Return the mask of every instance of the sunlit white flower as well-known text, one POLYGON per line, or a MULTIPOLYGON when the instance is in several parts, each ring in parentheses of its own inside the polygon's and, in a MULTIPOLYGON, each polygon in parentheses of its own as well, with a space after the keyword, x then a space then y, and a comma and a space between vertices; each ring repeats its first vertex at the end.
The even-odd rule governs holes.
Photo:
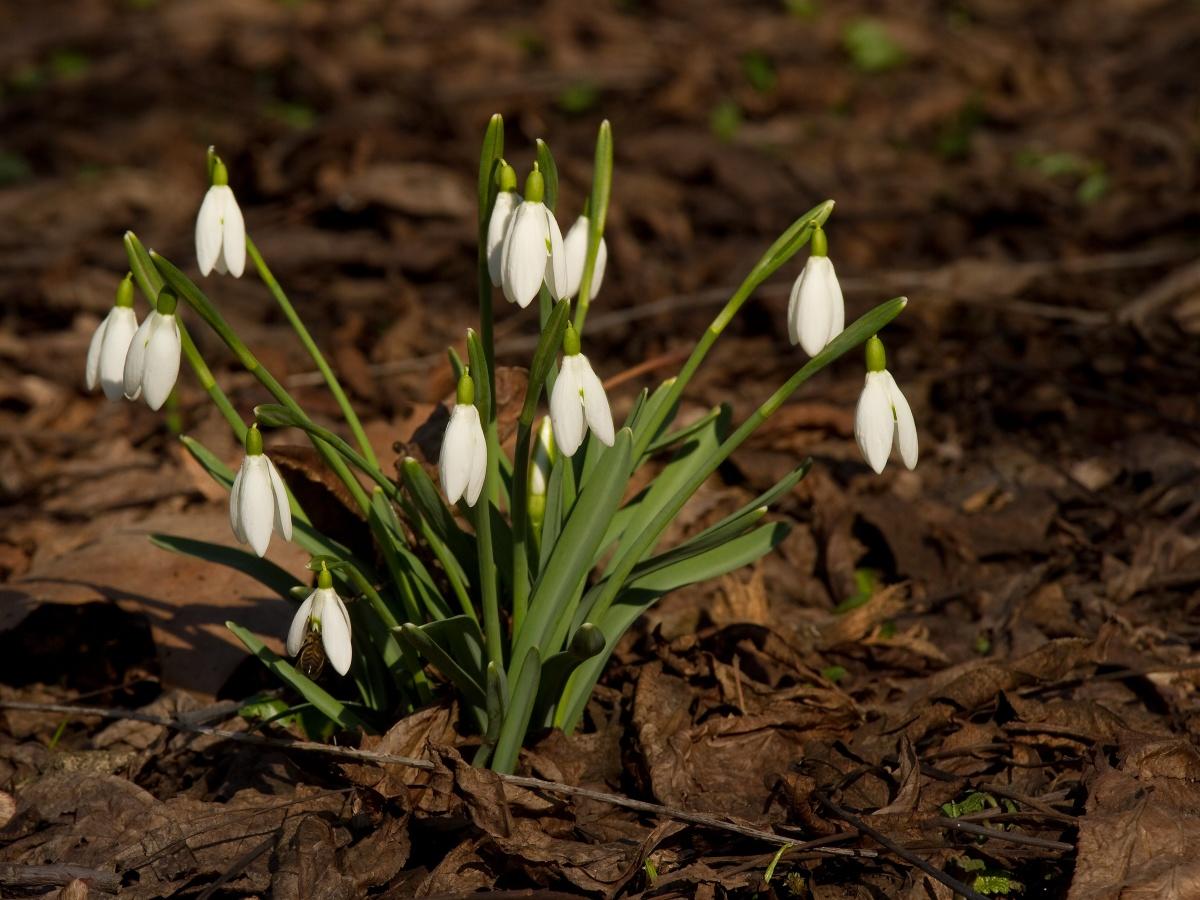
POLYGON ((98 327, 90 343, 86 363, 86 382, 88 390, 95 390, 99 385, 109 400, 120 400, 124 392, 124 366, 131 341, 139 326, 133 307, 131 276, 126 276, 118 290, 116 303, 98 327))
POLYGON ((845 320, 844 300, 832 262, 826 254, 826 243, 823 231, 817 228, 813 237, 813 250, 803 270, 794 283, 789 301, 788 314, 789 337, 793 345, 798 344, 811 356, 815 356, 835 337, 843 331, 845 320))
POLYGON ((262 452, 262 439, 256 426, 247 431, 246 454, 233 483, 230 498, 230 520, 233 532, 239 542, 248 543, 260 558, 268 548, 273 528, 286 540, 292 540, 292 521, 286 488, 272 461, 262 452))
POLYGON ((527 179, 525 198, 512 213, 503 246, 501 262, 501 282, 506 299, 524 308, 528 306, 544 283, 555 301, 566 296, 568 278, 567 265, 561 232, 554 216, 542 201, 544 189, 541 174, 535 169, 527 179))
MULTIPOLYGON (((567 264, 567 297, 574 297, 579 292, 587 253, 589 220, 587 216, 581 215, 570 228, 564 240, 564 246, 567 264)), ((599 244, 594 266, 588 300, 594 299, 599 292, 606 268, 608 254, 606 241, 602 235, 599 244)))
POLYGON ((868 369, 863 390, 858 401, 855 419, 855 438, 866 461, 876 473, 882 472, 892 451, 896 451, 908 469, 914 469, 918 460, 918 440, 914 418, 908 403, 886 367, 882 344, 877 337, 872 337, 867 344, 868 369))
POLYGON ((319 633, 327 658, 335 670, 341 675, 345 675, 350 667, 353 654, 350 619, 344 603, 332 587, 332 579, 328 570, 322 570, 318 579, 318 586, 308 597, 297 611, 289 629, 286 644, 287 652, 294 657, 300 653, 306 638, 311 631, 319 633))
POLYGON ((514 170, 506 163, 502 163, 499 170, 499 189, 489 221, 486 243, 486 251, 489 275, 492 285, 499 287, 502 283, 502 267, 504 243, 514 213, 523 198, 516 192, 516 176, 514 170))
POLYGON ((572 457, 582 443, 586 430, 590 429, 601 442, 612 447, 615 438, 610 406, 602 384, 594 372, 587 358, 579 350, 579 337, 569 324, 564 341, 564 357, 550 397, 550 411, 555 445, 565 456, 572 457))
POLYGON ((207 277, 214 268, 221 274, 228 273, 240 278, 244 272, 246 253, 246 239, 243 215, 228 183, 227 169, 219 159, 213 165, 213 182, 203 201, 197 217, 195 232, 195 240, 197 260, 201 273, 207 277))
POLYGON ((459 384, 456 404, 449 421, 443 440, 439 460, 440 480, 449 502, 454 504, 463 496, 469 506, 474 506, 478 499, 485 479, 487 467, 487 445, 478 410, 474 403, 474 382, 465 371, 459 384))
POLYGON ((160 294, 158 309, 150 313, 131 338, 124 364, 123 377, 123 392, 127 399, 136 400, 141 395, 152 410, 158 410, 164 403, 174 387, 180 367, 181 353, 181 339, 175 312, 176 298, 165 288, 160 294))

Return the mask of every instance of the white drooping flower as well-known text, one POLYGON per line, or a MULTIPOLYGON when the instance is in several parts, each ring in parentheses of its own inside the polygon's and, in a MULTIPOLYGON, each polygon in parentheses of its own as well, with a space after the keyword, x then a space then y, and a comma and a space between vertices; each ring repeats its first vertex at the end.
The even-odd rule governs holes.
POLYGON ((308 597, 297 611, 289 629, 286 644, 288 654, 294 657, 299 654, 310 631, 319 633, 328 661, 340 675, 345 675, 350 667, 353 655, 350 618, 343 602, 332 586, 332 578, 327 569, 322 569, 318 577, 318 586, 308 597))
MULTIPOLYGON (((564 246, 567 263, 567 297, 575 297, 580 290, 583 271, 586 260, 590 221, 586 215, 581 215, 570 228, 564 240, 564 246)), ((605 238, 601 236, 594 265, 588 300, 589 302, 598 295, 605 272, 608 252, 605 238)))
POLYGON ((499 189, 489 221, 486 243, 486 253, 490 280, 495 287, 502 286, 502 266, 504 245, 513 214, 521 202, 521 197, 516 191, 516 175, 511 166, 502 162, 499 171, 499 189))
POLYGON ((444 434, 439 460, 440 479, 448 500, 452 504, 464 497, 469 507, 476 504, 484 483, 487 467, 487 445, 478 410, 474 403, 474 382, 465 370, 458 385, 457 401, 444 434))
POLYGON ((207 277, 214 268, 221 274, 228 273, 240 278, 244 272, 246 253, 246 239, 243 215, 229 185, 226 167, 218 158, 213 165, 212 183, 202 203, 196 220, 195 237, 197 261, 202 274, 207 277))
POLYGON ((505 297, 523 308, 528 307, 544 282, 554 301, 566 297, 568 278, 567 265, 561 232, 554 215, 542 202, 544 188, 542 174, 536 168, 527 178, 525 198, 512 213, 503 245, 501 263, 501 282, 505 297))
POLYGON ((286 488, 272 461, 262 452, 262 438, 255 424, 246 434, 246 454, 233 483, 230 498, 230 520, 233 532, 239 542, 248 543, 258 556, 262 557, 268 548, 272 531, 277 531, 285 541, 292 538, 292 520, 286 488))
POLYGON ((172 391, 178 376, 181 357, 181 339, 175 312, 177 301, 173 293, 164 288, 159 294, 158 309, 150 313, 131 338, 124 363, 123 376, 123 392, 126 399, 135 400, 141 395, 152 410, 158 410, 172 391))
POLYGON ((594 372, 587 358, 580 351, 580 339, 573 327, 569 323, 563 344, 564 354, 559 372, 550 397, 550 410, 555 446, 567 457, 573 456, 582 443, 586 430, 590 429, 601 442, 611 447, 615 439, 613 422, 609 403, 602 384, 594 372))
POLYGON ((133 307, 131 276, 127 275, 119 287, 115 304, 106 317, 98 327, 90 343, 86 363, 86 382, 89 392, 100 386, 108 400, 120 400, 124 393, 124 369, 126 358, 132 339, 138 329, 138 322, 133 307))
POLYGON ((918 460, 918 440, 914 418, 909 405, 886 366, 882 342, 875 336, 867 342, 868 370, 856 410, 855 423, 855 437, 864 458, 876 473, 881 473, 893 451, 897 452, 908 470, 915 468, 918 460))
POLYGON ((826 254, 827 246, 823 230, 817 228, 813 236, 813 251, 793 286, 788 306, 788 329, 792 345, 798 344, 811 356, 818 354, 830 341, 844 330, 845 317, 844 300, 833 265, 826 254))

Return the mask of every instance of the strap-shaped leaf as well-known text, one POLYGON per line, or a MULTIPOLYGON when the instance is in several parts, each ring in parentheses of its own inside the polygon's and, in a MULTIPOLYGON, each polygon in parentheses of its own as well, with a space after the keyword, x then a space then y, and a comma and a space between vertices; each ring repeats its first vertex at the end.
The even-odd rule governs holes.
POLYGON ((492 763, 492 770, 504 774, 510 774, 514 769, 531 717, 541 675, 540 655, 536 647, 531 647, 524 657, 520 672, 513 684, 510 702, 502 722, 492 763))
POLYGON ((279 678, 294 688, 313 706, 341 727, 348 730, 368 728, 366 723, 344 704, 336 699, 268 648, 251 632, 234 622, 228 620, 225 625, 261 662, 279 678))
POLYGON ((478 182, 478 196, 479 224, 481 231, 486 229, 492 205, 498 189, 495 180, 496 165, 503 155, 504 147, 504 124, 501 114, 494 114, 489 121, 483 140, 481 149, 478 182))
MULTIPOLYGON (((677 378, 672 377, 663 381, 649 396, 639 411, 633 429, 636 446, 648 446, 661 435, 673 420, 677 410, 677 398, 672 397, 677 378)), ((634 462, 639 466, 645 457, 644 452, 641 457, 634 462)))
POLYGON ((521 629, 514 639, 512 682, 519 681, 520 665, 531 648, 543 646, 542 642, 550 635, 559 616, 566 612, 563 608, 590 570, 592 560, 609 521, 618 506, 628 480, 632 437, 630 429, 622 429, 617 435, 613 447, 604 455, 593 477, 580 495, 569 516, 531 595, 529 610, 521 629))
POLYGON ((135 234, 131 231, 126 231, 124 238, 124 242, 132 274, 142 294, 152 306, 156 303, 158 295, 164 283, 162 278, 145 248, 135 234))
POLYGON ((536 158, 544 183, 544 205, 553 213, 556 208, 559 190, 559 179, 558 170, 553 156, 547 144, 541 139, 536 140, 536 158))
POLYGON ((400 626, 398 633, 412 648, 436 667, 456 688, 469 703, 480 708, 485 708, 487 703, 484 687, 437 641, 413 623, 406 623, 400 626))

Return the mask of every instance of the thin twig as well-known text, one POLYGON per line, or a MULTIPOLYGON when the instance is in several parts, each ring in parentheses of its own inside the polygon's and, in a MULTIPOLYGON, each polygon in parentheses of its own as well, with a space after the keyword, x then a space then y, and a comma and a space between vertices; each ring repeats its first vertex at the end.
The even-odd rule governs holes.
POLYGON ((987 900, 984 896, 966 884, 938 869, 930 863, 903 847, 881 832, 866 823, 860 818, 834 803, 827 795, 820 791, 815 791, 814 795, 820 803, 836 816, 875 841, 910 864, 920 869, 941 883, 970 900, 987 900))
MULTIPOLYGON (((72 716, 141 721, 183 732, 199 734, 236 742, 304 751, 380 765, 399 765, 432 771, 438 767, 431 761, 386 753, 327 745, 311 741, 274 738, 242 732, 229 731, 132 710, 0 700, 0 709, 58 713, 72 716)), ((793 838, 749 826, 729 822, 719 817, 637 800, 619 795, 537 778, 496 773, 496 778, 505 783, 532 790, 585 798, 645 813, 731 833, 777 845, 788 846, 799 843, 793 838)), ((831 856, 872 858, 877 855, 874 851, 839 848, 815 848, 809 851, 831 856)))
POLYGON ((954 829, 971 834, 1011 843, 1054 850, 1069 851, 1073 850, 1074 846, 1068 843, 1026 835, 1019 833, 1001 831, 958 819, 942 817, 936 817, 930 822, 941 827, 954 829))

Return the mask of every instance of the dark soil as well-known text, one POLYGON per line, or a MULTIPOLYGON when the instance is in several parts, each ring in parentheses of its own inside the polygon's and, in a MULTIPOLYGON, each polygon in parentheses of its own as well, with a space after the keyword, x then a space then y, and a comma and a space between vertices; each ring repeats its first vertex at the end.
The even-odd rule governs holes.
MULTIPOLYGON (((474 324, 474 178, 481 130, 493 111, 506 116, 508 159, 524 172, 538 136, 552 145, 563 180, 559 220, 573 221, 589 183, 595 127, 611 118, 616 150, 608 277, 588 319, 587 350, 623 412, 638 388, 667 376, 764 248, 796 216, 829 196, 838 202, 827 232, 852 317, 894 294, 912 299, 888 334, 889 365, 918 418, 922 458, 916 471, 869 472, 851 435, 862 366, 850 358, 807 385, 715 478, 685 515, 687 528, 740 504, 810 454, 815 468, 779 511, 795 528, 779 552, 736 576, 667 598, 619 648, 579 736, 547 735, 522 761, 530 774, 720 817, 823 846, 784 854, 765 883, 777 844, 606 804, 506 788, 461 763, 453 710, 436 706, 364 745, 435 761, 435 771, 355 765, 309 753, 178 733, 152 724, 7 710, 0 737, 0 894, 118 890, 123 897, 447 897, 485 888, 516 896, 952 897, 916 860, 993 896, 1200 897, 1200 715, 1200 521, 1196 338, 1200 331, 1200 7, 1190 0, 700 3, 275 2, 271 0, 50 0, 0 9, 0 702, 91 703, 246 728, 219 700, 274 687, 222 627, 228 617, 277 640, 290 613, 246 580, 148 548, 144 532, 162 530, 229 542, 222 497, 181 451, 163 416, 83 392, 85 347, 125 270, 124 230, 191 270, 193 219, 205 186, 204 147, 218 145, 256 241, 344 377, 381 453, 409 439, 453 387, 443 351, 474 324)), ((777 275, 745 308, 688 390, 684 416, 727 401, 742 418, 804 360, 788 346, 783 312, 798 262, 777 275)), ((210 279, 215 298, 268 366, 317 414, 337 412, 261 283, 210 279)), ((183 375, 178 425, 232 461, 239 455, 194 379, 183 375)), ((209 334, 197 338, 239 410, 266 398, 209 334)), ((501 363, 527 363, 529 319, 503 303, 496 332, 501 363)), ((304 559, 279 547, 272 557, 293 568, 304 559)))

